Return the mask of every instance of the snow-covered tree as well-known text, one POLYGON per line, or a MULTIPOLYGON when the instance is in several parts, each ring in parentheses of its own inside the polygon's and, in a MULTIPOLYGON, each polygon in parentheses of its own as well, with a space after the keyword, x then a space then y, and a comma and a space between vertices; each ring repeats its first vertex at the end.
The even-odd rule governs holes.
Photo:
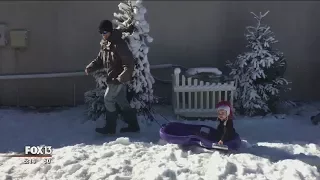
POLYGON ((125 0, 118 5, 120 13, 114 13, 114 18, 113 23, 117 26, 115 27, 123 32, 123 37, 127 42, 130 49, 135 59, 135 65, 133 75, 133 80, 128 83, 129 91, 132 95, 131 106, 141 112, 146 109, 149 109, 151 104, 155 101, 155 97, 153 95, 153 85, 155 81, 150 72, 150 66, 147 55, 149 50, 147 43, 151 43, 154 39, 148 35, 150 30, 149 25, 145 19, 144 15, 147 11, 143 5, 141 0, 125 0))
POLYGON ((252 13, 257 21, 256 26, 251 26, 247 27, 247 32, 245 36, 248 42, 247 47, 249 51, 239 55, 234 63, 229 63, 228 65, 231 69, 231 75, 235 81, 237 88, 235 95, 235 99, 236 101, 235 106, 239 109, 242 114, 249 115, 265 114, 272 111, 273 108, 279 99, 280 90, 286 90, 289 82, 283 77, 286 65, 283 53, 271 46, 278 42, 275 37, 269 26, 261 23, 262 19, 268 14, 269 11, 264 14, 257 15, 252 13))
POLYGON ((93 77, 95 78, 96 84, 96 88, 92 90, 87 91, 84 95, 85 97, 85 102, 87 106, 87 114, 90 119, 94 120, 98 119, 101 115, 105 115, 106 109, 105 110, 104 97, 105 91, 107 87, 107 79, 105 75, 107 73, 106 69, 102 69, 93 73, 93 77))

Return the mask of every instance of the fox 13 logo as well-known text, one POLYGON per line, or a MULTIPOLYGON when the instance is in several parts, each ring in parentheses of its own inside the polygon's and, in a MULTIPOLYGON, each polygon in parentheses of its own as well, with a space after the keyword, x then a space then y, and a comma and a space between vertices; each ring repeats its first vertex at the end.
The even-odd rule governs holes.
POLYGON ((25 155, 40 156, 51 156, 52 154, 52 147, 50 146, 25 146, 25 155))

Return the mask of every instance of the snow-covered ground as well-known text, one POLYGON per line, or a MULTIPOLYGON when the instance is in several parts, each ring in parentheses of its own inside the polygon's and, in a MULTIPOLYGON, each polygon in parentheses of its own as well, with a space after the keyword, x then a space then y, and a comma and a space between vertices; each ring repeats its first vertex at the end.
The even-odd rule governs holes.
MULTIPOLYGON (((250 118, 240 117, 235 120, 235 126, 243 139, 243 148, 237 153, 229 154, 196 148, 181 150, 177 145, 167 144, 159 140, 159 127, 156 122, 149 125, 143 124, 141 134, 127 134, 123 137, 118 136, 112 137, 107 137, 94 133, 94 127, 103 125, 102 121, 95 122, 87 121, 83 113, 85 107, 79 107, 51 112, 42 112, 7 109, 0 110, 0 153, 6 155, 23 151, 24 145, 40 145, 44 144, 53 146, 53 156, 51 164, 44 164, 44 159, 38 158, 36 164, 23 164, 24 158, 0 156, 0 180, 14 180, 23 179, 38 180, 43 179, 52 180, 56 179, 67 180, 96 180, 100 179, 121 180, 144 180, 210 180, 221 179, 236 180, 263 179, 274 180, 282 179, 291 180, 320 180, 320 126, 315 126, 311 124, 309 117, 319 110, 320 104, 306 106, 293 110, 292 115, 284 116, 272 116, 260 118, 250 118)), ((209 121, 195 121, 193 123, 201 123, 216 126, 215 122, 209 121)), ((167 122, 159 116, 158 120, 161 124, 167 122)), ((119 123, 119 128, 124 124, 119 123)))

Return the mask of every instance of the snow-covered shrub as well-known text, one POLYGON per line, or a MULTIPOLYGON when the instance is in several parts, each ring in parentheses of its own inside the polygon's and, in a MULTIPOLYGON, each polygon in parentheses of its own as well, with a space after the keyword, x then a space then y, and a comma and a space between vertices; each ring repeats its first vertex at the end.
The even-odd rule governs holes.
POLYGON ((184 76, 188 78, 191 77, 195 79, 198 79, 205 82, 216 83, 220 83, 221 79, 222 72, 217 68, 213 67, 199 67, 197 68, 192 68, 188 69, 184 72, 181 74, 186 75, 184 76))
POLYGON ((93 120, 94 120, 98 119, 101 115, 105 115, 106 109, 105 110, 104 99, 104 94, 107 87, 107 79, 105 74, 107 73, 106 70, 107 69, 102 69, 93 73, 93 77, 95 78, 96 84, 96 88, 92 90, 85 92, 84 97, 85 104, 87 105, 87 109, 86 109, 88 117, 93 120))
POLYGON ((267 11, 266 13, 257 15, 252 13, 257 21, 256 26, 250 26, 246 28, 247 32, 245 36, 248 42, 247 47, 248 51, 239 55, 235 62, 227 64, 231 69, 231 75, 235 81, 237 88, 235 95, 236 104, 235 102, 236 109, 240 110, 240 114, 250 115, 265 114, 273 111, 273 108, 279 100, 279 95, 281 90, 286 90, 289 82, 283 77, 286 65, 286 62, 282 52, 271 46, 278 42, 275 37, 269 26, 261 23, 262 19, 269 13, 267 11))
POLYGON ((88 107, 87 108, 87 114, 90 119, 94 120, 98 119, 101 115, 105 115, 106 110, 105 108, 104 101, 104 97, 105 89, 99 88, 95 88, 97 89, 90 90, 86 92, 85 93, 85 102, 88 107))
POLYGON ((131 106, 139 111, 150 108, 151 103, 155 102, 155 98, 153 95, 153 85, 155 81, 150 72, 150 66, 147 55, 149 51, 147 44, 152 42, 153 38, 148 35, 150 29, 149 25, 145 19, 144 15, 147 11, 143 5, 141 0, 133 1, 129 0, 125 0, 118 5, 120 13, 114 13, 114 18, 113 23, 117 26, 115 27, 123 32, 123 37, 127 42, 130 49, 135 59, 135 65, 133 75, 133 80, 128 83, 128 89, 132 94, 131 106))

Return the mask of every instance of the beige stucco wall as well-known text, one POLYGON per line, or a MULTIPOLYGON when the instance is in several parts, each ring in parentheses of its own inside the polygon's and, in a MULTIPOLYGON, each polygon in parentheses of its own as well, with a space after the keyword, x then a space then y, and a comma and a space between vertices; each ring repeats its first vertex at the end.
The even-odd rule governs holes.
MULTIPOLYGON (((255 23, 250 11, 257 12, 271 10, 265 22, 269 24, 279 41, 278 48, 285 53, 288 63, 288 69, 285 76, 293 82, 291 93, 286 95, 294 99, 307 100, 315 99, 320 101, 320 85, 317 80, 320 73, 318 55, 320 28, 317 18, 320 14, 320 3, 299 1, 287 2, 276 2, 268 1, 264 2, 198 1, 146 1, 145 5, 148 11, 146 17, 151 27, 150 35, 155 39, 151 46, 149 60, 151 64, 173 63, 189 67, 198 66, 215 66, 223 69, 226 60, 233 60, 239 53, 243 52, 246 41, 244 37, 245 26, 255 23)), ((14 1, 12 2, 0 2, 0 22, 7 23, 10 29, 22 28, 30 31, 29 45, 26 50, 16 52, 8 46, 0 49, 0 74, 54 72, 64 72, 81 70, 97 55, 100 37, 97 31, 97 25, 101 19, 112 19, 113 13, 118 11, 118 1, 109 1, 49 2, 30 1, 22 2, 14 1)), ((33 105, 37 106, 48 105, 73 105, 74 83, 76 87, 76 103, 82 103, 84 91, 94 87, 93 77, 76 77, 71 78, 36 79, 32 80, 0 80, 0 104, 5 105, 33 105)))

